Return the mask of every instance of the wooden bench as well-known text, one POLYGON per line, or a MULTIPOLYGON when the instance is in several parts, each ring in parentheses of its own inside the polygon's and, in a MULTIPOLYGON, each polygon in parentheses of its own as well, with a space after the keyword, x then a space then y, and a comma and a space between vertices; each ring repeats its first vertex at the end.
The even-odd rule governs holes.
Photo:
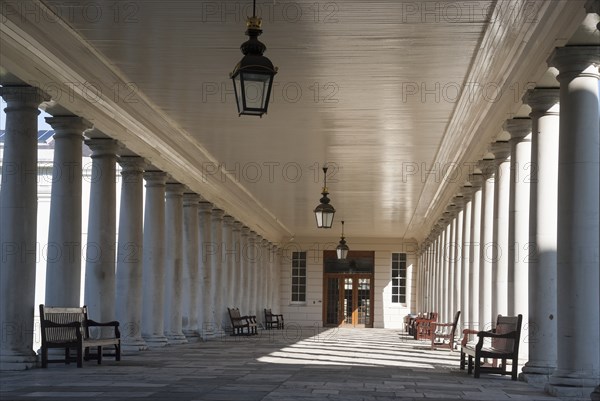
POLYGON ((460 370, 464 370, 465 366, 465 356, 468 356, 468 371, 469 375, 474 369, 474 378, 480 378, 480 372, 485 372, 505 374, 511 374, 512 380, 517 380, 518 362, 518 356, 522 318, 522 314, 517 316, 504 316, 498 315, 495 329, 488 331, 476 331, 464 329, 465 338, 461 346, 460 370), (500 366, 495 366, 496 362, 491 366, 481 366, 481 358, 492 358, 501 361, 500 366), (466 341, 468 335, 476 332, 478 339, 477 343, 470 343, 466 341), (507 371, 506 364, 507 360, 511 360, 512 367, 511 371, 507 371), (484 342, 486 338, 492 339, 490 342, 484 342))
POLYGON ((254 316, 242 316, 238 308, 228 308, 228 311, 232 327, 232 336, 239 335, 253 335, 258 334, 257 328, 256 317, 254 316), (244 329, 246 329, 246 333, 244 333, 244 329))
POLYGON ((442 323, 432 322, 431 325, 432 334, 431 337, 431 349, 433 350, 443 348, 449 348, 452 352, 454 349, 454 343, 458 322, 461 312, 458 310, 455 314, 453 322, 449 323, 442 323))
POLYGON ((270 329, 274 328, 279 329, 284 329, 284 319, 282 314, 273 314, 271 310, 272 309, 264 309, 265 321, 265 328, 269 330, 270 329))
POLYGON ((427 339, 431 339, 432 332, 431 327, 431 323, 436 322, 438 317, 438 313, 434 312, 430 312, 427 317, 415 319, 414 324, 414 337, 416 340, 427 339))
POLYGON ((76 361, 78 369, 82 367, 84 359, 97 359, 98 364, 101 364, 103 354, 101 349, 106 346, 115 346, 115 360, 120 362, 121 352, 119 322, 113 321, 104 323, 96 322, 88 318, 87 307, 51 307, 39 304, 42 339, 41 353, 42 357, 42 367, 47 368, 48 363, 63 362, 68 365, 71 361, 76 361), (90 337, 90 327, 114 327, 114 336, 95 338, 90 337), (64 359, 48 359, 48 352, 50 348, 64 349, 64 359), (76 348, 76 357, 70 357, 71 348, 76 348), (90 348, 97 348, 96 355, 90 355, 90 348))

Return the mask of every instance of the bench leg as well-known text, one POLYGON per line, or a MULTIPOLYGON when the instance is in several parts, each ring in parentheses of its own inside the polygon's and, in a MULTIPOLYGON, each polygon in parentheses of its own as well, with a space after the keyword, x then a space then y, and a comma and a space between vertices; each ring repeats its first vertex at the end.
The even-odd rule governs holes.
POLYGON ((84 353, 82 344, 79 344, 77 348, 77 366, 78 368, 82 368, 83 364, 83 355, 84 353))
POLYGON ((115 359, 116 361, 120 361, 121 359, 121 348, 120 344, 116 344, 115 347, 115 359))
POLYGON ((518 359, 516 358, 512 360, 512 372, 511 379, 513 380, 517 380, 518 378, 518 359))
POLYGON ((476 356, 475 358, 474 377, 475 378, 479 378, 480 376, 480 374, 481 358, 480 358, 476 356))
POLYGON ((473 358, 470 354, 468 357, 468 374, 471 374, 473 370, 473 358))
POLYGON ((464 370, 465 368, 465 354, 461 349, 460 360, 460 370, 464 370))
POLYGON ((48 350, 46 347, 42 347, 41 350, 41 358, 42 368, 47 368, 48 362, 48 350))
POLYGON ((70 349, 67 345, 67 347, 65 347, 65 363, 66 365, 70 364, 70 349))
POLYGON ((100 365, 102 361, 102 346, 98 346, 97 349, 98 356, 97 361, 98 364, 100 365))

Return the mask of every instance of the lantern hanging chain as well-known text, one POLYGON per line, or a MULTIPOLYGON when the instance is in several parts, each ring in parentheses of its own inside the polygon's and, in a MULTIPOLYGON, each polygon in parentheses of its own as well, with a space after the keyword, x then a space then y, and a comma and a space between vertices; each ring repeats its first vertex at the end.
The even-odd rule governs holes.
POLYGON ((323 167, 324 177, 324 184, 323 191, 325 192, 327 191, 327 187, 326 182, 327 172, 328 168, 327 167, 323 167))
POLYGON ((253 0, 253 17, 256 17, 256 0, 253 0))

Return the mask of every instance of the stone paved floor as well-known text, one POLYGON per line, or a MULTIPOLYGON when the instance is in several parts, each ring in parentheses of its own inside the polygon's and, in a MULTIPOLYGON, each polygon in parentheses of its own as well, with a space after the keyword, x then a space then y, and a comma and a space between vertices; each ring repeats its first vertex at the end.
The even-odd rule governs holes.
POLYGON ((284 331, 264 331, 253 337, 229 337, 147 351, 132 355, 124 355, 120 363, 106 357, 101 366, 92 361, 86 362, 81 370, 74 365, 51 364, 48 369, 35 369, 19 372, 2 372, 0 378, 0 401, 31 400, 60 401, 78 400, 119 400, 142 399, 156 401, 187 401, 200 400, 247 401, 328 400, 351 401, 400 400, 442 400, 453 399, 476 400, 559 400, 523 382, 512 382, 508 376, 484 375, 478 380, 458 369, 459 353, 446 350, 430 351, 426 342, 417 342, 404 336, 401 331, 386 329, 342 329, 318 330, 291 326, 284 331))

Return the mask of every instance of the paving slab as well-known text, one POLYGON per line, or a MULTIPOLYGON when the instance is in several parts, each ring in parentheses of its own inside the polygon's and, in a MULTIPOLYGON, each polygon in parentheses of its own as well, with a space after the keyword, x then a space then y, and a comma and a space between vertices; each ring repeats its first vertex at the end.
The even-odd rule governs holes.
POLYGON ((441 400, 457 399, 468 400, 496 400, 561 401, 563 399, 546 394, 542 388, 510 380, 510 376, 484 375, 478 380, 459 369, 459 353, 446 350, 430 351, 425 341, 415 341, 399 330, 385 329, 340 329, 315 331, 314 327, 307 328, 293 327, 291 331, 273 330, 252 338, 216 337, 207 341, 176 345, 125 355, 120 363, 105 357, 101 366, 90 360, 80 370, 74 365, 53 364, 47 369, 38 368, 19 372, 0 372, 0 401, 54 401, 110 399, 115 401, 137 399, 153 401, 283 401, 324 400, 330 401, 441 400))

